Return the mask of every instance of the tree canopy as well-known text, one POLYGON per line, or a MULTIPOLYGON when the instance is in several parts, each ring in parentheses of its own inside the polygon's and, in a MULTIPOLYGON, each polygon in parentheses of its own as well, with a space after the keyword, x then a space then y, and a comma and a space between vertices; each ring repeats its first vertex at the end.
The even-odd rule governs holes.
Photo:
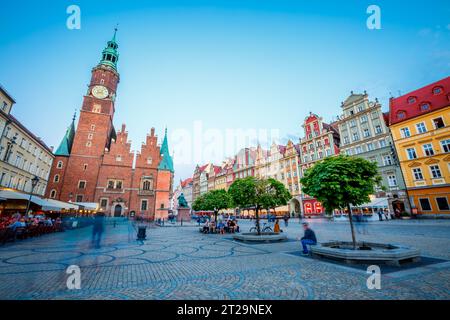
POLYGON ((193 210, 198 211, 212 211, 216 210, 218 211, 230 208, 232 204, 230 195, 228 194, 226 190, 212 190, 200 196, 194 201, 193 206, 193 210))
POLYGON ((358 206, 371 201, 368 195, 375 194, 375 186, 380 184, 381 178, 378 173, 377 164, 366 160, 362 158, 340 155, 341 156, 327 158, 308 169, 301 181, 304 193, 315 198, 322 203, 329 213, 336 209, 342 209, 347 208, 352 235, 353 245, 356 249, 356 242, 352 219, 351 209, 351 205, 358 206))

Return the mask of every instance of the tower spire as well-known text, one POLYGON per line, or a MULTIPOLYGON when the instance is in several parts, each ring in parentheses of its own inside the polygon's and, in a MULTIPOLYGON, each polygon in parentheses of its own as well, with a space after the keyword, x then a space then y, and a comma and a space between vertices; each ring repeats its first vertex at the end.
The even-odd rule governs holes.
POLYGON ((158 169, 163 170, 167 170, 173 172, 174 172, 173 161, 169 151, 168 141, 167 128, 166 126, 165 133, 165 134, 163 142, 161 146, 160 153, 162 157, 161 161, 158 167, 158 169))
POLYGON ((107 47, 103 50, 102 54, 102 58, 99 64, 100 65, 108 66, 112 68, 117 71, 117 63, 119 59, 118 46, 116 39, 118 29, 118 25, 114 28, 114 32, 113 36, 111 40, 107 42, 107 47))

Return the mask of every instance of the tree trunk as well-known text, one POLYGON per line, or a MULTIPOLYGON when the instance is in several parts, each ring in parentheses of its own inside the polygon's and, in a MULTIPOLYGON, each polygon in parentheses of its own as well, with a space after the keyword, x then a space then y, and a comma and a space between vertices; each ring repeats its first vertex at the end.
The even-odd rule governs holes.
POLYGON ((257 233, 259 235, 261 235, 260 223, 259 212, 259 208, 257 205, 255 208, 256 223, 257 233))
POLYGON ((216 210, 214 210, 215 222, 216 226, 217 225, 217 221, 218 211, 216 210))
POLYGON ((356 250, 356 241, 354 228, 352 215, 351 211, 351 207, 350 204, 346 207, 348 208, 348 213, 349 219, 351 230, 353 246, 353 249, 356 250))

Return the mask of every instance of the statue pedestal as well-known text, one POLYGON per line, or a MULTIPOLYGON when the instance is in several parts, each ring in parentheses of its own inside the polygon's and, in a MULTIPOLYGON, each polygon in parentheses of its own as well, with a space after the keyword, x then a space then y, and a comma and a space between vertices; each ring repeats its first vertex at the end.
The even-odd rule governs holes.
POLYGON ((190 208, 178 208, 177 211, 177 220, 179 223, 182 219, 183 221, 184 222, 188 222, 191 220, 190 213, 190 208))

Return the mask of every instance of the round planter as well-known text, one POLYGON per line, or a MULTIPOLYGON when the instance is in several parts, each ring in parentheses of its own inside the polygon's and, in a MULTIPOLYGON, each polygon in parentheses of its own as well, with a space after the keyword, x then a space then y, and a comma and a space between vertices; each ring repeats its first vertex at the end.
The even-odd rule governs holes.
POLYGON ((400 266, 404 263, 411 262, 416 262, 420 260, 420 251, 416 249, 398 245, 376 243, 364 242, 357 242, 357 250, 354 250, 352 242, 340 241, 332 241, 313 246, 311 246, 311 254, 316 257, 342 261, 348 263, 358 263, 365 264, 369 263, 373 264, 382 263, 391 265, 400 266))
POLYGON ((234 234, 232 239, 245 242, 262 242, 262 243, 266 242, 270 243, 271 242, 276 242, 283 241, 287 240, 287 236, 285 234, 281 233, 262 233, 259 235, 256 233, 242 233, 238 234, 234 234))

